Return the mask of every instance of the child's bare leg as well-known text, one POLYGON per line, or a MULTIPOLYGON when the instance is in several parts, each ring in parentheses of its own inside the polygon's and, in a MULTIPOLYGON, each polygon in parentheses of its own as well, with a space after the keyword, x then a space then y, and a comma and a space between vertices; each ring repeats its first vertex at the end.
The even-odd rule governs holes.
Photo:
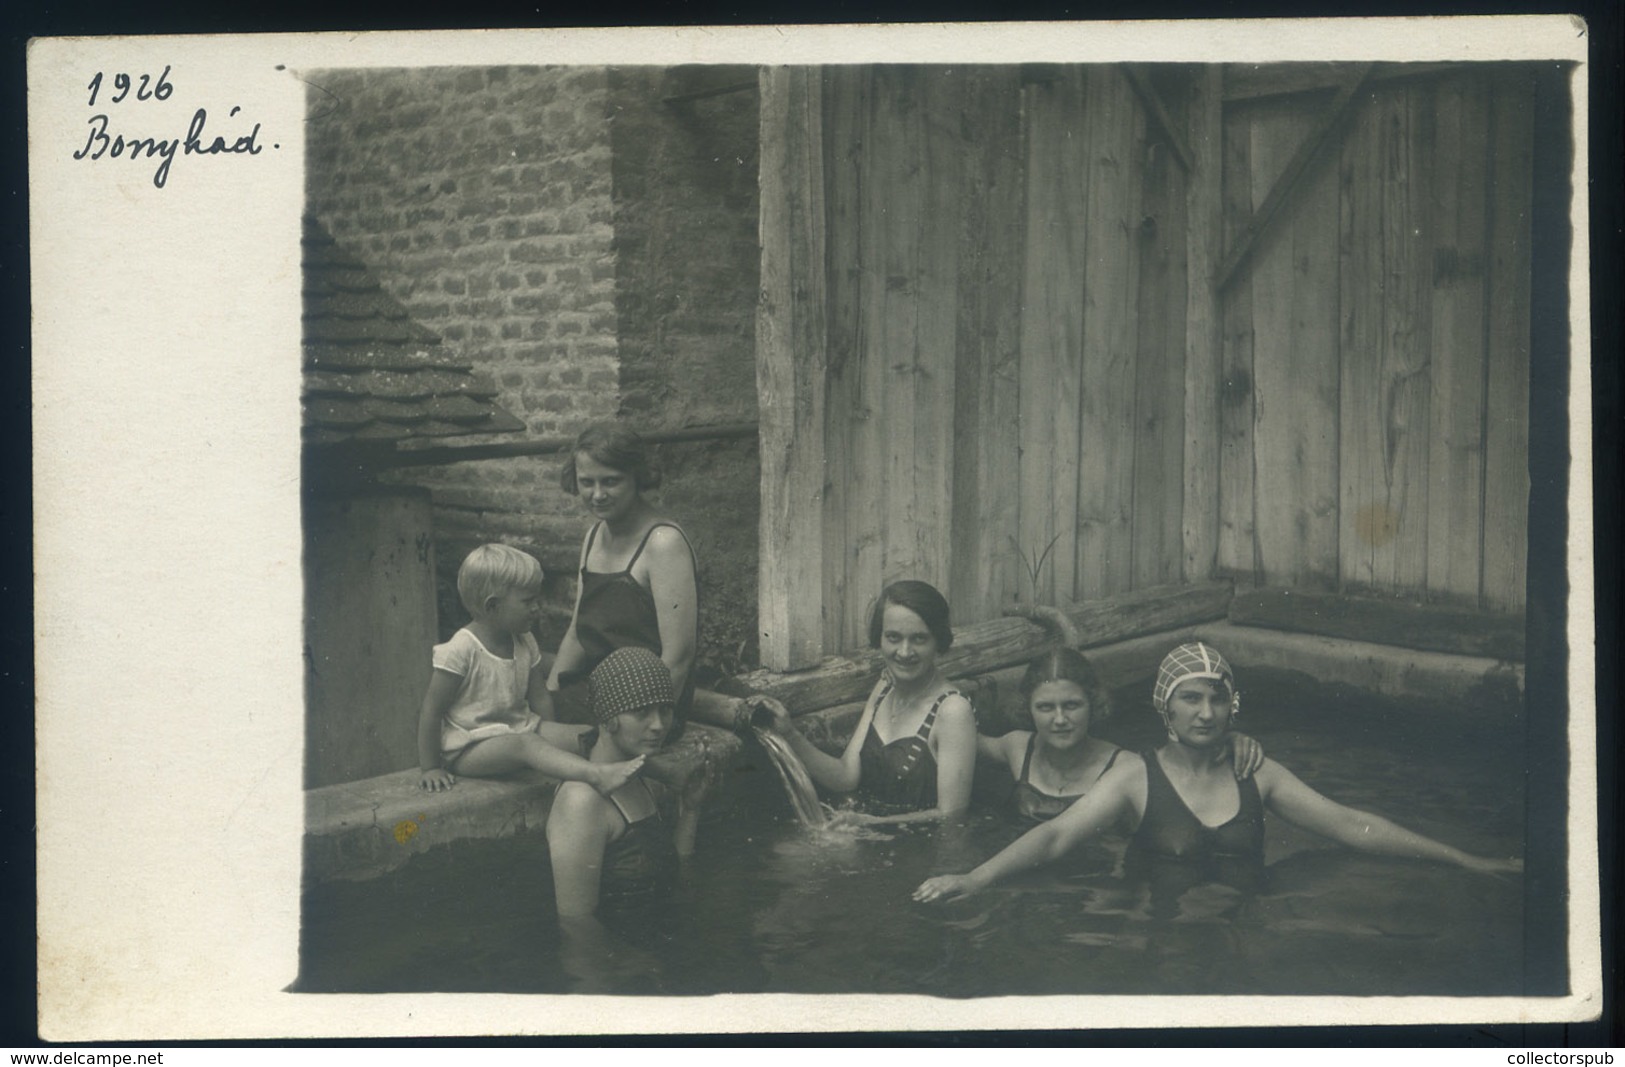
MULTIPOLYGON (((607 794, 629 780, 642 767, 643 757, 616 763, 593 763, 555 744, 538 733, 502 735, 484 739, 468 747, 457 763, 457 774, 468 777, 493 777, 528 768, 562 780, 582 781, 607 794)), ((564 727, 568 732, 579 733, 574 727, 564 727)))

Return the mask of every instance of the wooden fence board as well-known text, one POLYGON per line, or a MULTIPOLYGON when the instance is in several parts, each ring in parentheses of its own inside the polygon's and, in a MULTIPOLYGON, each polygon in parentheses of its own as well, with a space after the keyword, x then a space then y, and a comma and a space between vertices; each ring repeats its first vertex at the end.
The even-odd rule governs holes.
POLYGON ((848 527, 857 508, 851 444, 861 368, 855 314, 861 232, 857 211, 861 158, 862 98, 859 92, 861 69, 835 66, 823 68, 827 240, 827 375, 824 442, 826 469, 826 503, 824 513, 823 649, 850 647, 847 602, 848 571, 854 554, 848 527))
POLYGON ((822 627, 818 601, 823 585, 822 555, 824 470, 822 453, 825 381, 824 194, 820 77, 816 69, 783 67, 765 69, 761 75, 760 135, 761 172, 761 299, 757 319, 757 365, 761 415, 760 441, 761 481, 759 588, 760 651, 763 664, 779 669, 794 669, 815 662, 822 647, 822 627))
POLYGON ((1140 222, 1131 235, 1140 245, 1134 378, 1133 494, 1131 508, 1132 586, 1138 589, 1178 580, 1182 574, 1184 367, 1184 347, 1186 208, 1184 190, 1187 172, 1179 165, 1169 143, 1150 124, 1136 157, 1144 188, 1140 222))
MULTIPOLYGON (((1253 350, 1254 336, 1251 286, 1236 286, 1221 296, 1222 328, 1222 364, 1219 388, 1219 420, 1220 428, 1218 564, 1220 574, 1246 574, 1251 580, 1256 574, 1255 506, 1253 470, 1253 350)), ((1223 229, 1225 243, 1236 240, 1252 210, 1250 175, 1250 138, 1247 117, 1228 113, 1223 117, 1222 172, 1223 229)))
POLYGON ((1189 90, 1187 123, 1194 164, 1186 182, 1187 219, 1186 236, 1187 277, 1185 314, 1183 494, 1182 507, 1183 576, 1186 581, 1206 580, 1214 574, 1217 562, 1220 473, 1216 443, 1220 439, 1218 390, 1221 367, 1223 324, 1214 281, 1222 234, 1222 67, 1207 64, 1194 72, 1189 90))
MULTIPOLYGON (((1085 100, 1089 128, 1087 158, 1090 175, 1085 223, 1087 257, 1083 291, 1084 304, 1078 442, 1070 467, 1064 452, 1057 457, 1057 480, 1076 477, 1077 542, 1073 559, 1057 555, 1057 583, 1063 594, 1084 600, 1127 590, 1132 576, 1133 422, 1137 273, 1139 179, 1136 150, 1144 120, 1134 92, 1118 69, 1107 66, 1088 67, 1085 100)), ((1058 451, 1070 442, 1058 435, 1058 451)))
POLYGON ((915 575, 946 592, 952 567, 952 502, 955 447, 956 337, 959 259, 959 229, 952 222, 963 209, 963 177, 966 151, 960 135, 964 125, 964 70, 927 68, 922 76, 918 120, 921 126, 919 207, 915 219, 918 247, 914 388, 914 480, 916 505, 913 517, 915 575))
POLYGON ((1492 93, 1491 152, 1493 175, 1489 205, 1490 262, 1487 280, 1486 408, 1483 572, 1480 597, 1485 608, 1522 611, 1526 593, 1528 495, 1530 334, 1530 246, 1529 213, 1532 198, 1533 78, 1526 70, 1495 77, 1492 93))
POLYGON ((848 561, 843 626, 848 638, 840 647, 860 647, 867 640, 866 609, 881 588, 885 547, 881 520, 886 471, 882 458, 887 439, 883 430, 886 413, 886 354, 882 316, 886 284, 879 212, 885 203, 884 168, 874 149, 882 133, 877 111, 881 105, 876 71, 871 67, 861 70, 856 88, 860 115, 857 214, 857 285, 854 293, 857 330, 854 358, 859 362, 851 419, 847 540, 848 561))
POLYGON ((967 165, 960 227, 954 421, 962 436, 954 454, 952 574, 949 593, 955 612, 970 618, 993 617, 1019 590, 1015 550, 1019 502, 1019 405, 1021 242, 1025 198, 1021 165, 1020 88, 1015 71, 1005 67, 972 68, 967 75, 967 126, 982 133, 963 144, 967 165))
POLYGON ((879 501, 883 543, 882 584, 919 575, 922 564, 917 543, 918 497, 925 489, 917 484, 915 419, 923 414, 916 409, 916 376, 924 370, 919 342, 922 265, 922 219, 925 185, 922 162, 924 146, 920 67, 878 67, 875 74, 875 121, 871 150, 876 165, 870 200, 871 224, 881 243, 876 256, 880 285, 877 299, 868 305, 879 346, 874 356, 884 365, 883 396, 875 413, 884 451, 875 462, 885 475, 879 501))
POLYGON ((1340 272, 1342 328, 1342 580, 1345 587, 1421 595, 1424 586, 1426 559, 1426 481, 1428 438, 1427 320, 1417 232, 1425 231, 1425 192, 1416 188, 1418 136, 1414 95, 1408 85, 1381 89, 1361 109, 1343 153, 1344 202, 1340 272))
POLYGON ((1082 350, 1085 234, 1080 222, 1088 198, 1090 127, 1084 122, 1083 73, 1077 68, 1066 68, 1054 79, 1025 88, 1025 146, 1027 189, 1022 298, 1020 378, 1020 479, 1019 548, 1031 565, 1056 537, 1035 593, 1027 582, 1024 595, 1053 604, 1058 591, 1071 597, 1075 554, 1080 354, 1082 350))
POLYGON ((1427 538, 1427 588, 1431 598, 1477 606, 1482 558, 1485 353, 1486 172, 1488 148, 1487 83, 1481 74, 1462 74, 1439 81, 1434 87, 1437 119, 1431 175, 1431 279, 1430 340, 1431 362, 1430 435, 1427 538))
MULTIPOLYGON (((1253 343, 1253 429, 1256 557, 1262 562, 1261 580, 1294 584, 1302 574, 1302 540, 1294 535, 1298 503, 1291 495, 1294 485, 1294 379, 1298 354, 1292 347, 1292 304, 1294 273, 1292 231, 1290 218, 1262 233, 1243 279, 1232 288, 1251 288, 1253 343)), ((1255 214, 1299 148, 1314 118, 1300 106, 1278 104, 1247 109, 1250 119, 1251 203, 1255 214)), ((1286 205, 1294 213, 1298 205, 1286 205)))
POLYGON ((1380 147, 1385 163, 1383 230, 1385 327, 1383 339, 1379 418, 1384 440, 1384 504, 1395 523, 1394 539, 1377 549, 1377 574, 1383 587, 1396 593, 1419 596, 1426 587, 1426 540, 1430 389, 1428 355, 1431 273, 1422 238, 1430 229, 1427 174, 1432 161, 1430 86, 1410 83, 1394 90, 1380 147))

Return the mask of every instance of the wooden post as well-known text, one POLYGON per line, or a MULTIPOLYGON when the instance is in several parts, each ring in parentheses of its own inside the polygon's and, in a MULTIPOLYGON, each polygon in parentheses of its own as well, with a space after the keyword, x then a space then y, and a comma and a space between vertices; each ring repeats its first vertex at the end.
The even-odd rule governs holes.
POLYGON ((1220 441, 1218 388, 1222 357, 1222 323, 1215 280, 1223 224, 1221 194, 1222 68, 1216 64, 1199 67, 1193 78, 1189 106, 1190 148, 1193 161, 1187 185, 1187 257, 1184 446, 1185 486, 1183 508, 1184 581, 1205 581, 1213 576, 1217 555, 1220 441))
POLYGON ((767 68, 760 74, 760 292, 756 329, 760 432, 761 498, 759 537, 759 612, 761 660, 776 670, 800 669, 818 661, 821 643, 823 502, 825 477, 823 440, 826 355, 823 152, 820 73, 814 68, 767 68))

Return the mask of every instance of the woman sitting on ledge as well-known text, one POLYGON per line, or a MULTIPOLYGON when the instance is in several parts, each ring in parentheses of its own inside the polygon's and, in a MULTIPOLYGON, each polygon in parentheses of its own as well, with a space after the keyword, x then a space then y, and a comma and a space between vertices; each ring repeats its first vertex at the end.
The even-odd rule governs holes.
POLYGON ((937 660, 952 644, 948 602, 933 586, 921 581, 900 581, 885 587, 870 619, 870 646, 879 650, 884 669, 840 758, 819 750, 798 731, 781 703, 764 697, 752 701, 772 711, 774 732, 786 738, 816 784, 837 793, 856 793, 885 813, 842 813, 849 821, 890 823, 925 821, 961 815, 969 805, 977 748, 975 721, 970 702, 948 682, 937 660))
POLYGON ((1264 875, 1264 811, 1269 810, 1298 826, 1363 851, 1436 860, 1485 873, 1521 871, 1522 861, 1479 858, 1408 830, 1384 818, 1341 805, 1321 795, 1274 761, 1266 759, 1253 777, 1237 781, 1228 758, 1230 731, 1240 701, 1230 666, 1217 651, 1200 642, 1178 646, 1161 661, 1152 699, 1168 730, 1168 743, 1139 759, 1122 759, 1081 799, 1052 820, 1039 825, 968 874, 936 876, 921 884, 912 895, 919 902, 945 901, 972 894, 1028 868, 1053 861, 1122 819, 1135 826, 1124 865, 1130 874, 1150 879, 1154 902, 1163 890, 1216 881, 1250 893, 1262 887, 1264 875))

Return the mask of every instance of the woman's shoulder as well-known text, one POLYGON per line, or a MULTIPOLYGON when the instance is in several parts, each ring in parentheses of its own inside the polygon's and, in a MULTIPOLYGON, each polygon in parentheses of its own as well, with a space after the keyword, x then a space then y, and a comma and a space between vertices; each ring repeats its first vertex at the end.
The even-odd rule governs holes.
POLYGON ((601 825, 607 832, 609 828, 609 816, 615 812, 613 804, 592 786, 580 781, 564 781, 556 788, 548 818, 549 825, 556 820, 563 820, 582 827, 601 825))
POLYGON ((949 688, 937 700, 935 731, 944 729, 954 732, 967 732, 974 738, 976 728, 974 710, 968 698, 956 690, 949 688))
POLYGON ((665 558, 679 558, 687 560, 692 558, 692 549, 686 535, 678 524, 666 519, 657 519, 644 536, 644 552, 658 559, 665 558))

